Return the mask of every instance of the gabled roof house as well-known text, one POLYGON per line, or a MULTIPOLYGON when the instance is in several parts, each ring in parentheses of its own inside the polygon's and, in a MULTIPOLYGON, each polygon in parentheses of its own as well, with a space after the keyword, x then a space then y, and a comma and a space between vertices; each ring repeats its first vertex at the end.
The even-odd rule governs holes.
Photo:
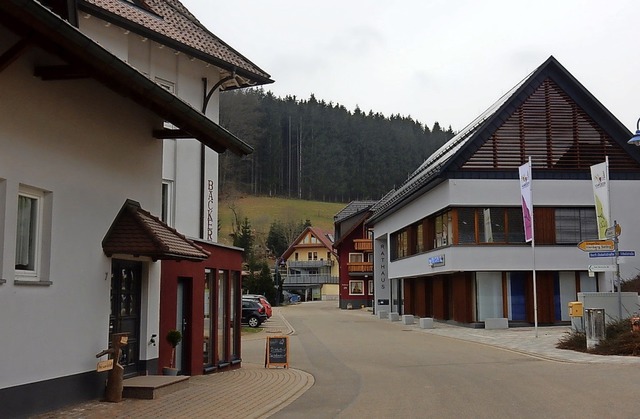
POLYGON ((340 294, 339 305, 341 309, 367 307, 372 306, 374 292, 373 281, 373 251, 372 231, 366 227, 365 223, 372 213, 372 209, 377 201, 352 201, 334 216, 335 240, 333 246, 337 253, 339 262, 340 294))
POLYGON ((305 300, 334 300, 338 298, 338 269, 337 256, 333 247, 333 235, 315 227, 306 227, 283 254, 280 259, 286 263, 286 273, 283 277, 283 289, 299 292, 305 300))
MULTIPOLYGON (((632 134, 581 84, 553 56, 548 59, 425 161, 400 187, 379 203, 366 224, 374 230, 375 309, 409 314, 468 324, 481 324, 488 318, 506 318, 513 323, 534 324, 532 246, 525 241, 521 208, 518 168, 531 158, 535 235, 535 265, 539 321, 545 325, 569 321, 568 302, 576 300, 578 291, 612 291, 612 273, 589 273, 589 256, 575 246, 581 241, 597 238, 596 221, 590 166, 609 161, 611 207, 613 216, 627 230, 620 237, 620 247, 637 249, 640 229, 634 219, 636 200, 631 198, 640 194, 640 150, 626 143, 632 134)), ((621 276, 634 276, 639 262, 634 258, 626 258, 621 276)))
POLYGON ((96 355, 108 348, 111 333, 126 332, 129 340, 119 361, 126 376, 156 374, 168 364, 170 353, 165 337, 168 330, 182 327, 185 345, 178 348, 177 364, 183 373, 196 374, 240 367, 240 302, 242 249, 217 245, 217 230, 210 225, 217 217, 217 155, 226 150, 243 156, 252 152, 252 147, 217 124, 218 91, 272 82, 267 74, 208 31, 177 0, 41 0, 7 0, 0 3, 0 223, 0 333, 4 337, 0 367, 0 410, 11 417, 24 417, 78 401, 102 397, 107 372, 96 371, 96 355))

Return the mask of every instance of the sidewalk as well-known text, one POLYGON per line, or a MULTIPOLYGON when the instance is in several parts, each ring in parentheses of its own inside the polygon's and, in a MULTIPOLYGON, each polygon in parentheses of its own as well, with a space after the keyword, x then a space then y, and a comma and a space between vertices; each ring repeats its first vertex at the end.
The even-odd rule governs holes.
MULTIPOLYGON (((299 397, 314 384, 314 377, 306 372, 290 368, 264 368, 263 364, 243 362, 241 369, 206 375, 194 376, 189 379, 189 388, 165 395, 153 400, 125 399, 119 403, 111 403, 96 401, 83 403, 33 417, 39 419, 62 418, 68 419, 87 418, 204 418, 213 417, 225 419, 266 418, 285 407, 299 397)), ((292 334, 294 330, 277 308, 274 308, 274 317, 262 327, 266 330, 260 333, 243 336, 243 341, 264 340, 267 333, 292 334)))
MULTIPOLYGON (((198 418, 211 417, 214 413, 216 418, 266 418, 293 402, 314 384, 313 376, 303 371, 289 368, 265 369, 263 365, 243 362, 241 369, 208 375, 190 377, 189 388, 151 400, 126 399, 120 403, 90 402, 38 416, 37 419, 62 418, 198 418)), ((434 329, 421 329, 417 323, 410 325, 374 317, 369 310, 344 310, 344 316, 362 316, 378 322, 391 322, 395 326, 415 332, 474 342, 558 362, 595 363, 626 363, 640 364, 640 357, 602 356, 558 349, 554 346, 562 336, 570 331, 570 327, 539 327, 537 338, 534 327, 526 327, 494 330, 476 329, 435 322, 434 329)), ((242 337, 245 341, 264 339, 266 333, 293 334, 294 330, 282 315, 280 308, 275 308, 272 326, 266 324, 264 333, 242 337)))
MULTIPOLYGON (((544 359, 562 362, 589 363, 640 364, 640 357, 624 356, 605 356, 560 349, 555 347, 560 339, 571 331, 571 326, 552 326, 538 327, 537 335, 534 327, 520 327, 505 329, 495 329, 491 330, 470 328, 435 322, 433 329, 420 329, 417 317, 414 325, 404 325, 401 321, 391 322, 400 327, 422 333, 430 334, 488 345, 544 359)), ((361 311, 367 315, 373 315, 369 312, 361 311)), ((391 320, 378 319, 382 322, 391 320)))

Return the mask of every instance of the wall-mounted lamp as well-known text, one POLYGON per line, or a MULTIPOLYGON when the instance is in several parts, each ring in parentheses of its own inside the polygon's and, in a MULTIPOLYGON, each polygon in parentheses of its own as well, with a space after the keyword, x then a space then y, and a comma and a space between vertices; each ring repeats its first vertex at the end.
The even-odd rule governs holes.
POLYGON ((639 146, 640 146, 640 119, 638 119, 637 124, 637 129, 635 135, 634 134, 628 142, 628 144, 639 146))

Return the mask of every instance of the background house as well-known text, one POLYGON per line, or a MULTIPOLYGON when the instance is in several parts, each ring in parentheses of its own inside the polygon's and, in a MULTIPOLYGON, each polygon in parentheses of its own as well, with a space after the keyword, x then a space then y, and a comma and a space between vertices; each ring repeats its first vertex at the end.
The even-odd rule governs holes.
POLYGON ((373 231, 367 228, 365 224, 372 212, 372 208, 377 201, 353 201, 334 216, 335 234, 335 241, 333 245, 337 252, 339 264, 340 291, 339 306, 343 309, 349 308, 372 307, 374 295, 373 268, 373 231))
MULTIPOLYGON (((575 246, 581 241, 597 239, 596 220, 590 166, 609 160, 612 215, 624 227, 619 246, 625 249, 637 249, 640 229, 635 221, 636 203, 632 198, 640 193, 640 149, 626 143, 632 134, 554 58, 550 58, 430 157, 374 211, 367 223, 374 228, 374 265, 376 310, 388 310, 470 324, 494 317, 504 317, 513 322, 534 323, 532 274, 533 266, 531 246, 525 242, 521 209, 518 167, 531 157, 535 232, 535 260, 539 322, 549 324, 568 321, 568 301, 575 301, 579 291, 612 291, 612 274, 600 272, 591 277, 587 268, 594 260, 575 246)), ((637 274, 638 258, 626 258, 622 268, 622 278, 631 278, 637 274)))
POLYGON ((282 276, 284 290, 292 291, 300 294, 304 301, 319 300, 333 300, 338 299, 338 273, 339 269, 335 252, 333 248, 333 239, 332 235, 314 227, 307 227, 294 241, 280 258, 286 263, 286 274, 282 276))

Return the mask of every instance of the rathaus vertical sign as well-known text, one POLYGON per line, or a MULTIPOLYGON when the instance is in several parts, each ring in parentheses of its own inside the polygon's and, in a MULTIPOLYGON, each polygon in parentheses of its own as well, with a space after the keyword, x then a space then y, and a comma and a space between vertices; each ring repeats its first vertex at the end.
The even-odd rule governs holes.
POLYGON ((388 309, 390 298, 390 290, 388 282, 388 264, 387 239, 385 238, 381 240, 374 240, 375 263, 374 266, 375 292, 375 299, 376 311, 382 308, 388 309))

